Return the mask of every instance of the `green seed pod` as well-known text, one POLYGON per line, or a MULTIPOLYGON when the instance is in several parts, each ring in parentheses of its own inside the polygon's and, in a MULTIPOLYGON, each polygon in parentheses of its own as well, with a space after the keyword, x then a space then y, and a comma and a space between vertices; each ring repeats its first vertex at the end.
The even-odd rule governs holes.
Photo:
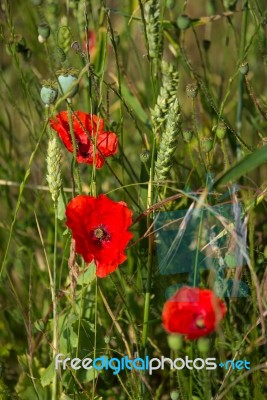
POLYGON ((212 149, 213 147, 213 139, 211 137, 207 137, 203 139, 203 150, 205 153, 209 153, 212 149))
POLYGON ((240 73, 244 75, 247 75, 249 71, 249 64, 247 62, 243 62, 240 66, 239 69, 240 73))
POLYGON ((172 334, 167 337, 168 344, 170 349, 176 351, 181 349, 183 345, 183 339, 181 335, 176 334, 172 334))
POLYGON ((140 154, 140 159, 142 163, 146 163, 149 160, 150 156, 150 152, 147 150, 143 150, 140 154))
POLYGON ((208 353, 208 352, 210 348, 210 340, 208 338, 202 337, 198 339, 197 343, 197 347, 200 353, 208 353))
POLYGON ((173 9, 175 5, 175 0, 167 0, 166 5, 168 9, 173 9))
POLYGON ((44 81, 43 84, 40 94, 42 100, 46 105, 50 105, 54 103, 56 99, 58 94, 58 90, 56 86, 56 83, 51 81, 44 81))
POLYGON ((36 6, 38 6, 42 4, 42 0, 31 0, 31 3, 36 6))
POLYGON ((175 390, 171 392, 170 395, 171 400, 179 400, 180 396, 178 391, 175 390))
POLYGON ((198 88, 197 84, 193 83, 186 85, 186 93, 189 98, 194 98, 196 97, 198 92, 198 88))
POLYGON ((44 38, 44 39, 48 39, 50 35, 50 28, 48 24, 46 23, 42 23, 38 25, 38 34, 44 38))
POLYGON ((189 28, 191 24, 191 20, 187 15, 183 14, 184 15, 180 15, 177 19, 177 25, 180 30, 185 30, 189 28))
POLYGON ((193 131, 188 129, 188 130, 183 131, 182 134, 183 132, 183 137, 185 141, 185 142, 190 143, 191 140, 193 136, 193 131))
POLYGON ((77 74, 77 70, 76 70, 72 68, 67 68, 69 69, 57 71, 57 73, 59 85, 59 89, 60 93, 64 95, 68 93, 70 91, 71 87, 73 87, 70 93, 68 94, 68 98, 72 98, 78 91, 79 87, 77 83, 73 88, 74 83, 77 79, 78 75, 77 74))
POLYGON ((216 130, 216 136, 221 140, 223 140, 226 134, 227 129, 224 123, 222 122, 220 122, 217 127, 216 130))

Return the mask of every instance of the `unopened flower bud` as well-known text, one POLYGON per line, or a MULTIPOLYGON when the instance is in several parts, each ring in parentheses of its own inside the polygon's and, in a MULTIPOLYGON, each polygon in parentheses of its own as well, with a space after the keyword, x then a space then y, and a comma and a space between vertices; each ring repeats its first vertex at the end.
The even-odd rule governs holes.
POLYGON ((216 130, 216 136, 221 140, 223 140, 226 134, 227 129, 224 123, 222 122, 220 122, 217 127, 216 130))
POLYGON ((150 156, 150 152, 147 150, 143 150, 140 154, 140 159, 142 163, 146 163, 149 160, 150 156))
POLYGON ((191 83, 186 86, 186 93, 189 98, 194 98, 196 97, 198 92, 198 88, 196 84, 195 83, 191 83))
POLYGON ((181 335, 176 334, 172 334, 167 337, 168 344, 170 349, 176 351, 182 348, 183 344, 183 339, 181 335))
POLYGON ((50 28, 48 24, 46 23, 42 23, 38 25, 38 34, 44 38, 44 39, 48 39, 50 35, 50 28))
POLYGON ((175 5, 175 0, 167 0, 166 5, 167 8, 169 9, 173 9, 175 5))
POLYGON ((184 140, 186 141, 184 142, 190 143, 191 140, 193 136, 193 131, 188 129, 182 132, 184 140))
POLYGON ((209 153, 212 149, 213 147, 213 139, 211 137, 207 137, 203 139, 203 150, 205 153, 209 153))
POLYGON ((247 62, 243 62, 240 66, 239 69, 240 73, 244 75, 247 75, 249 71, 249 64, 247 62))
POLYGON ((177 19, 177 25, 180 30, 185 30, 189 28, 191 24, 191 20, 187 15, 183 14, 184 15, 180 15, 177 19))
POLYGON ((200 353, 208 353, 208 352, 210 348, 210 342, 208 338, 202 337, 198 339, 197 343, 197 347, 200 353))

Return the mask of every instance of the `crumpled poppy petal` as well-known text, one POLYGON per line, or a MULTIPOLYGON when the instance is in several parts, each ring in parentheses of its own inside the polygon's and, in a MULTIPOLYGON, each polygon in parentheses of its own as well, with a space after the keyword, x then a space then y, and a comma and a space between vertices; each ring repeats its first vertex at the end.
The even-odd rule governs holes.
MULTIPOLYGON (((95 115, 82 112, 83 111, 77 111, 72 114, 72 119, 73 129, 77 147, 76 152, 77 162, 81 163, 85 163, 96 166, 96 168, 101 168, 105 162, 105 158, 116 154, 118 147, 118 140, 116 134, 113 132, 104 132, 104 123, 103 119, 95 115)), ((56 115, 56 120, 52 119, 50 121, 50 125, 58 134, 63 143, 69 152, 73 152, 73 148, 67 111, 62 111, 56 115)))

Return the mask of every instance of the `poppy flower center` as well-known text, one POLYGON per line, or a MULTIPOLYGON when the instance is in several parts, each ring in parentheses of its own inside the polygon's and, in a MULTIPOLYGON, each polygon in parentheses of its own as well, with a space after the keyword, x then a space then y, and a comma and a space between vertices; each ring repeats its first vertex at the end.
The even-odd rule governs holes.
POLYGON ((78 138, 76 138, 76 142, 77 146, 79 152, 82 157, 86 157, 90 156, 89 145, 85 143, 82 143, 80 139, 78 138))
POLYGON ((96 228, 94 231, 94 234, 97 239, 101 239, 103 238, 105 234, 104 230, 100 228, 96 228))
POLYGON ((200 329, 204 329, 206 327, 204 318, 203 317, 199 317, 199 319, 198 317, 195 323, 196 327, 198 327, 200 329))
POLYGON ((91 236, 93 240, 96 244, 100 245, 106 242, 110 241, 111 237, 106 227, 102 225, 100 225, 91 231, 91 236))

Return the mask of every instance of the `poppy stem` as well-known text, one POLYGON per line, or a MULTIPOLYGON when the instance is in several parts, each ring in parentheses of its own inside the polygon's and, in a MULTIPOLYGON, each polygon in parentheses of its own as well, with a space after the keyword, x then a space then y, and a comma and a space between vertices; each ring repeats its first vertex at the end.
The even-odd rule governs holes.
MULTIPOLYGON (((54 225, 55 223, 54 232, 54 242, 53 265, 53 282, 51 282, 51 291, 53 307, 53 352, 54 360, 58 352, 58 332, 57 309, 57 297, 56 293, 57 273, 57 240, 58 224, 58 220, 57 216, 58 212, 57 202, 56 200, 54 208, 54 225)), ((56 371, 53 378, 52 393, 52 400, 57 400, 57 394, 58 376, 56 371)))
MULTIPOLYGON (((148 239, 148 249, 147 272, 146 291, 145 295, 144 316, 143 322, 142 343, 144 354, 146 353, 146 349, 148 330, 149 311, 150 307, 151 287, 152 270, 153 252, 153 248, 154 240, 153 235, 150 235, 148 239)), ((153 187, 154 177, 155 162, 156 144, 156 139, 154 134, 153 141, 151 159, 150 176, 148 186, 147 205, 147 209, 150 208, 154 200, 154 191, 153 187)), ((148 230, 153 221, 153 213, 150 213, 147 217, 147 224, 148 230)))
MULTIPOLYGON (((77 143, 75 137, 73 126, 73 120, 71 107, 69 103, 67 103, 68 123, 69 121, 70 132, 72 141, 73 151, 74 169, 76 174, 78 187, 79 194, 83 193, 82 192, 82 187, 80 174, 79 169, 77 162, 77 143)), ((75 182, 74 178, 73 177, 73 182, 75 182)), ((74 191, 75 193, 75 189, 74 187, 74 191)))

